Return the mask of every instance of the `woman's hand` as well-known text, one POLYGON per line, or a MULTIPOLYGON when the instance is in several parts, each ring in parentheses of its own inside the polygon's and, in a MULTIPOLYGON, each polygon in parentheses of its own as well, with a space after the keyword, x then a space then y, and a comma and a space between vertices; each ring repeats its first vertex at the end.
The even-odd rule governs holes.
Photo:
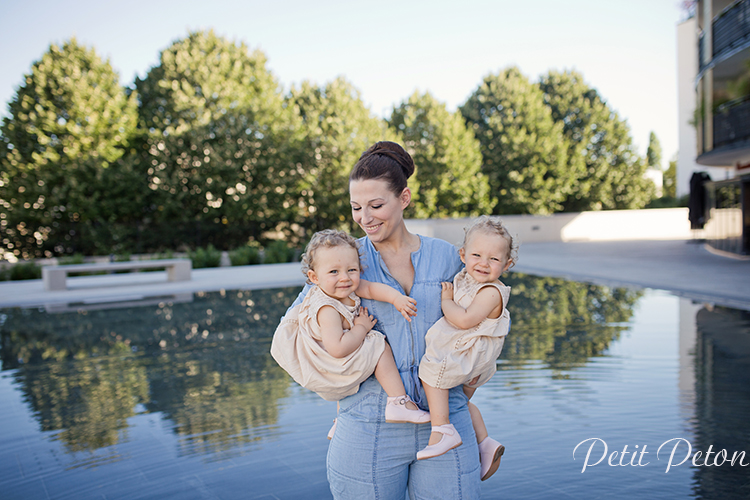
POLYGON ((441 300, 453 300, 453 283, 446 282, 442 282, 441 284, 442 288, 441 293, 441 300))
POLYGON ((396 308, 404 317, 407 321, 411 322, 411 316, 416 316, 417 314, 416 300, 412 298, 405 295, 400 294, 399 297, 394 300, 393 304, 396 308))
POLYGON ((362 326, 365 330, 365 332, 369 332, 374 326, 377 322, 373 316, 368 313, 366 307, 361 307, 358 314, 354 319, 354 325, 357 326, 357 325, 362 326))

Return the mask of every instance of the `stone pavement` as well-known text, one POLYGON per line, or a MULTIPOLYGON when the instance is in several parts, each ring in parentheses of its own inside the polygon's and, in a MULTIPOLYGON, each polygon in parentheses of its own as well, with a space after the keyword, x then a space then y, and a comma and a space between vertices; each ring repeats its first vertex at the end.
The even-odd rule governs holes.
POLYGON ((67 280, 68 290, 58 291, 45 291, 42 280, 33 280, 6 282, 0 282, 0 308, 15 307, 45 307, 65 305, 91 307, 117 303, 121 305, 135 305, 184 296, 197 292, 243 289, 260 289, 302 285, 305 281, 300 269, 300 263, 264 265, 195 269, 191 273, 191 281, 167 282, 166 271, 72 277, 67 280))
MULTIPOLYGON (((645 240, 635 241, 526 243, 521 246, 515 271, 538 275, 560 277, 610 286, 623 286, 660 289, 698 301, 750 310, 750 260, 740 260, 713 254, 700 243, 684 240, 645 240)), ((166 272, 137 273, 68 278, 69 290, 51 292, 45 291, 41 280, 0 282, 0 308, 15 307, 45 307, 59 310, 81 307, 104 307, 115 303, 131 305, 162 300, 202 291, 269 288, 302 285, 304 280, 299 263, 202 269, 192 270, 192 280, 181 282, 166 282, 166 272)))
POLYGON ((630 240, 624 241, 590 242, 563 242, 522 244, 519 253, 518 263, 512 270, 536 275, 553 276, 611 286, 624 286, 665 290, 696 301, 750 310, 750 259, 739 259, 710 253, 703 244, 692 240, 630 240))

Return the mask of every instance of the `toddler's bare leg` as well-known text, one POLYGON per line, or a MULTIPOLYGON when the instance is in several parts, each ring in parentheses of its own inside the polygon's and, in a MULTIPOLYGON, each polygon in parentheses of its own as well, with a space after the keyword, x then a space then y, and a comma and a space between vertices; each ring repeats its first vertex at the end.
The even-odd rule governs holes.
POLYGON ((480 411, 477 406, 470 402, 469 401, 468 406, 471 417, 473 427, 477 438, 477 442, 480 443, 488 436, 488 433, 480 411))
MULTIPOLYGON (((374 372, 376 378, 383 388, 389 397, 405 396, 406 392, 391 350, 390 346, 386 343, 384 352, 379 359, 374 372)), ((413 410, 419 409, 414 402, 408 401, 406 407, 413 410)))
MULTIPOLYGON (((432 427, 448 424, 450 424, 449 411, 449 390, 437 388, 431 386, 423 382, 423 386, 429 405, 432 427)), ((442 434, 432 431, 428 445, 437 444, 442 438, 442 434)))
MULTIPOLYGON (((486 436, 489 436, 480 411, 477 406, 470 402, 469 401, 468 406, 472 421, 472 424, 479 444, 486 436)), ((477 388, 464 385, 463 390, 466 395, 470 399, 476 391, 477 388)))

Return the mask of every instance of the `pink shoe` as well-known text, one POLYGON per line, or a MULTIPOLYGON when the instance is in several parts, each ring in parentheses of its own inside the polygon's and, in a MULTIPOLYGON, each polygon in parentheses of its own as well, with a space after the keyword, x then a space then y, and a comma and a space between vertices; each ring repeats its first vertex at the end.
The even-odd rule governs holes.
POLYGON ((446 424, 439 426, 432 426, 432 432, 437 432, 443 434, 440 441, 433 445, 429 445, 417 453, 417 459, 420 460, 439 456, 461 445, 462 441, 460 435, 452 424, 446 424))
POLYGON ((480 454, 481 474, 481 481, 484 481, 493 475, 497 470, 500 464, 501 458, 504 453, 505 449, 504 445, 489 437, 486 437, 478 446, 480 454))
POLYGON ((334 419, 333 423, 334 422, 327 435, 327 439, 331 441, 333 437, 335 432, 337 423, 337 419, 334 419))
POLYGON ((385 420, 389 423, 426 423, 430 422, 430 417, 429 413, 420 409, 410 409, 405 405, 409 402, 414 403, 407 394, 403 396, 391 397, 387 397, 387 404, 385 410, 385 420))

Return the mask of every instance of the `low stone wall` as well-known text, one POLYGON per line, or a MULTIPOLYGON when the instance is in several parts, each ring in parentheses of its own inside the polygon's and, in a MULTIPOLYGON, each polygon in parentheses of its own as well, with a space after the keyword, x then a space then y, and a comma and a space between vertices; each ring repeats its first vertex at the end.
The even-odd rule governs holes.
MULTIPOLYGON (((691 231, 687 208, 668 208, 666 209, 618 210, 552 214, 548 216, 516 215, 501 216, 513 236, 520 242, 610 241, 623 240, 675 240, 702 237, 702 232, 691 231)), ((463 239, 463 229, 471 219, 462 217, 461 219, 430 219, 424 220, 410 219, 405 221, 410 231, 427 236, 440 238, 455 244, 460 244, 463 239)))

